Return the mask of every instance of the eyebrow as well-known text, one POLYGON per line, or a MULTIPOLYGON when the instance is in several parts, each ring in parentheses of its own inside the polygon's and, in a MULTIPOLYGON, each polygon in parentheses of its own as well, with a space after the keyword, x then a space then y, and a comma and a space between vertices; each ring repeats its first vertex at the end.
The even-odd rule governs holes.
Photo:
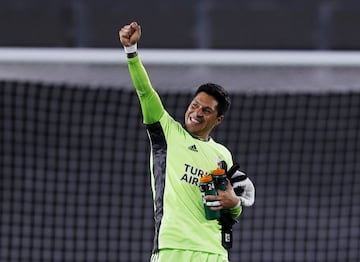
POLYGON ((213 108, 209 106, 205 106, 196 99, 193 99, 191 103, 197 103, 198 104, 205 109, 209 109, 213 111, 216 111, 217 110, 215 105, 215 108, 213 108))

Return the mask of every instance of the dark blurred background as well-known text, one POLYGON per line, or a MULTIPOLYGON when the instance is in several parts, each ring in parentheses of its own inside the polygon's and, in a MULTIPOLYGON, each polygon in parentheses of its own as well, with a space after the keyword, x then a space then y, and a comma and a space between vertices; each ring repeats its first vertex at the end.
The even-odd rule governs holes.
POLYGON ((230 147, 234 158, 256 184, 256 202, 254 207, 245 209, 234 229, 234 246, 230 253, 231 262, 360 262, 360 81, 360 36, 358 28, 360 21, 360 0, 184 0, 180 1, 50 0, 0 0, 0 262, 136 262, 149 261, 153 235, 153 209, 148 170, 148 139, 142 121, 140 109, 127 69, 126 58, 118 39, 118 29, 136 19, 143 27, 143 37, 140 43, 144 60, 154 87, 158 90, 168 111, 180 122, 194 88, 204 81, 220 83, 231 92, 233 104, 224 125, 214 132, 214 139, 230 147), (145 58, 145 51, 158 53, 167 49, 185 49, 190 53, 216 53, 221 49, 231 49, 244 55, 264 54, 273 49, 283 53, 296 53, 299 60, 288 64, 207 64, 199 58, 199 63, 153 63, 145 58), (113 57, 112 64, 105 59, 96 62, 70 61, 67 51, 75 51, 87 55, 109 50, 113 57), (318 56, 313 56, 311 65, 301 65, 302 57, 321 52, 330 64, 318 64, 318 56), (346 53, 347 61, 339 63, 338 53, 346 53), (23 54, 31 56, 33 60, 24 59, 23 54), (40 47, 38 51, 28 47, 40 47), (65 51, 54 47, 65 47, 65 51))
POLYGON ((149 1, 145 0, 129 1, 101 0, 103 1, 87 0, 2 0, 0 11, 0 46, 35 47, 74 47, 109 48, 118 46, 117 32, 121 26, 133 20, 137 21, 143 26, 145 35, 141 43, 144 48, 173 48, 232 49, 284 49, 307 50, 354 50, 360 48, 360 34, 357 33, 360 22, 360 1, 356 0, 196 0, 171 1, 163 0, 149 1))

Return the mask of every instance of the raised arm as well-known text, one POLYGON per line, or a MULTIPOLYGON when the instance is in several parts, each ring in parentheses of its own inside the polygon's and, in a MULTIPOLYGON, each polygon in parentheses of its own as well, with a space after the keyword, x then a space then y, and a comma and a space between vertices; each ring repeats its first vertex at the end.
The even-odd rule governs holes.
POLYGON ((153 88, 151 82, 145 69, 138 55, 137 48, 137 44, 140 39, 141 35, 141 27, 135 22, 130 23, 130 24, 123 26, 119 32, 119 37, 122 44, 127 55, 129 72, 134 86, 140 101, 143 116, 143 120, 145 124, 151 124, 159 121, 163 114, 164 110, 162 103, 157 93, 153 88))

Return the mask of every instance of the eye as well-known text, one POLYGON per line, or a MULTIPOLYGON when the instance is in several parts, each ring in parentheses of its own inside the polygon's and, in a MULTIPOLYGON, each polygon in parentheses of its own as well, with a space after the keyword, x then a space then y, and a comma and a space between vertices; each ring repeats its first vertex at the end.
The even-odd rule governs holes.
POLYGON ((204 113, 209 114, 213 113, 212 112, 212 110, 208 108, 206 108, 205 110, 204 108, 204 113))

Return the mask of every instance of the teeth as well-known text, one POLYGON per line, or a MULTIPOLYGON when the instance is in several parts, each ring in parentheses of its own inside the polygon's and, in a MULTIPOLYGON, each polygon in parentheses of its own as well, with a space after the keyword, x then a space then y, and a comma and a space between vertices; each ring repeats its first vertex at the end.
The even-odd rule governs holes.
POLYGON ((200 123, 200 121, 198 121, 198 120, 191 117, 190 118, 191 121, 196 123, 200 123))

